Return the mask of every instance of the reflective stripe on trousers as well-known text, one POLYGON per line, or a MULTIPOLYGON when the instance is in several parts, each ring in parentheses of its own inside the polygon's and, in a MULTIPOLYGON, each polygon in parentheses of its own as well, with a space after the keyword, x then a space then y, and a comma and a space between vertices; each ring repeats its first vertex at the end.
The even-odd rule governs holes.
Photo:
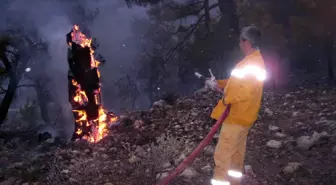
POLYGON ((239 184, 241 179, 244 162, 245 153, 246 149, 246 141, 248 133, 250 127, 245 126, 237 124, 226 124, 224 123, 221 129, 220 134, 216 148, 214 156, 215 166, 213 178, 214 182, 224 182, 223 185, 227 185, 224 183, 234 181, 239 184))

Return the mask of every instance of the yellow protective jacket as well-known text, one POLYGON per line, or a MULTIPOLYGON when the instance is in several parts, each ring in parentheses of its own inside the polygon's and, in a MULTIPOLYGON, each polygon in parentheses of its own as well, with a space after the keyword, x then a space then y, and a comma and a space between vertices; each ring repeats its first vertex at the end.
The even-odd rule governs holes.
POLYGON ((226 80, 218 80, 218 86, 224 90, 224 97, 219 101, 217 105, 214 109, 211 115, 212 118, 218 120, 224 111, 226 107, 225 105, 231 104, 230 115, 226 118, 225 123, 230 124, 239 124, 247 126, 250 126, 257 120, 261 102, 263 88, 263 84, 266 77, 265 64, 259 49, 253 53, 245 57, 242 61, 237 64, 231 74, 230 78, 226 80))

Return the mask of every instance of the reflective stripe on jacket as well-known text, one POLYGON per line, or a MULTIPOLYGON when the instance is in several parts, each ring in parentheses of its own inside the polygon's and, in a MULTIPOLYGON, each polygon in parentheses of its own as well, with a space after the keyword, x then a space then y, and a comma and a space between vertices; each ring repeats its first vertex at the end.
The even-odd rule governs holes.
POLYGON ((230 78, 227 80, 218 80, 218 86, 224 89, 224 99, 219 100, 218 104, 214 109, 211 115, 212 118, 218 120, 219 118, 226 108, 224 104, 231 104, 230 115, 226 118, 225 123, 233 123, 240 124, 250 126, 257 120, 261 102, 263 88, 263 84, 266 77, 265 64, 259 49, 253 53, 245 57, 242 61, 237 64, 231 74, 230 78))

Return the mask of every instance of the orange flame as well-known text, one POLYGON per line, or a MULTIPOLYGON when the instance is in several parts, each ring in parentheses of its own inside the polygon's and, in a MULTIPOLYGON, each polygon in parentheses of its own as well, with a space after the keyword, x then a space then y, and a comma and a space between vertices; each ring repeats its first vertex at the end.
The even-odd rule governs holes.
MULTIPOLYGON (((91 133, 89 136, 85 136, 82 138, 90 142, 97 142, 104 138, 108 133, 108 126, 113 123, 117 121, 118 117, 112 114, 107 115, 106 111, 100 105, 99 110, 99 117, 95 120, 88 120, 86 112, 82 110, 72 110, 77 114, 79 118, 75 120, 77 124, 82 125, 84 124, 91 127, 91 133)), ((79 25, 74 25, 73 30, 71 34, 72 38, 72 41, 84 48, 84 47, 88 47, 90 50, 91 63, 90 64, 91 68, 98 68, 100 62, 94 58, 94 51, 92 47, 91 48, 92 39, 85 36, 79 29, 79 25)), ((88 102, 88 98, 85 92, 81 88, 80 84, 76 81, 72 79, 72 84, 77 87, 76 94, 73 98, 74 101, 82 105, 88 102)), ((83 131, 79 129, 75 132, 80 135, 83 131)), ((100 89, 95 93, 100 94, 100 89)), ((100 73, 98 69, 98 77, 100 77, 100 73)), ((98 104, 97 98, 95 103, 98 104)), ((71 43, 68 44, 71 46, 71 43)))

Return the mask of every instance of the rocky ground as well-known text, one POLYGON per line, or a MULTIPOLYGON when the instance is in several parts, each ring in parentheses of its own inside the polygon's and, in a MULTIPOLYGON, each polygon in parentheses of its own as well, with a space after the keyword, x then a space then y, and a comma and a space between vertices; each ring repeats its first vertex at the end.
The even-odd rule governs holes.
MULTIPOLYGON (((27 136, 18 136, 9 140, 4 137, 0 141, 0 185, 7 185, 110 185, 153 185, 186 157, 208 133, 212 125, 209 115, 219 98, 219 94, 202 90, 195 93, 194 97, 183 97, 176 100, 161 100, 155 103, 150 111, 143 112, 132 112, 123 116, 120 124, 112 127, 109 136, 99 143, 91 144, 81 141, 65 144, 61 144, 51 139, 41 145, 31 141, 33 137, 27 136)), ((279 185, 327 185, 336 184, 336 173, 334 169, 336 165, 336 89, 325 86, 310 88, 297 88, 293 91, 277 92, 265 91, 262 108, 258 122, 251 129, 248 141, 243 184, 248 185, 274 184, 279 185)), ((213 152, 218 137, 218 133, 199 158, 174 181, 171 185, 209 185, 213 167, 213 152)))

